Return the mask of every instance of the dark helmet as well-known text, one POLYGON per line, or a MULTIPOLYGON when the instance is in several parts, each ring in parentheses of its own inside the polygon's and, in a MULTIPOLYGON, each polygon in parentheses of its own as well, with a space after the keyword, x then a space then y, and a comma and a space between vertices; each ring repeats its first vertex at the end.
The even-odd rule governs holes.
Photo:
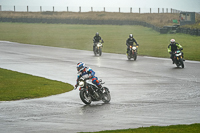
POLYGON ((133 35, 131 34, 130 33, 129 38, 133 38, 133 35))
POLYGON ((99 36, 99 33, 97 31, 96 36, 99 36))

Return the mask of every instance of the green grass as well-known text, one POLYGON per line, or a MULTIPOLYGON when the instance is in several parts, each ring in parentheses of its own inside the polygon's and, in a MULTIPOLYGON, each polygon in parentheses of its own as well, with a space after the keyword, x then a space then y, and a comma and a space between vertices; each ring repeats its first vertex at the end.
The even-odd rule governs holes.
POLYGON ((0 101, 7 101, 24 99, 29 98, 36 98, 48 96, 62 93, 67 92, 73 89, 73 86, 69 84, 57 81, 55 81, 39 77, 21 73, 16 72, 0 68, 0 101))
MULTIPOLYGON (((28 44, 42 45, 58 47, 77 49, 88 50, 92 50, 92 39, 97 30, 105 41, 103 49, 103 52, 118 53, 125 54, 126 48, 125 42, 129 34, 133 33, 134 37, 140 45, 139 50, 139 55, 143 55, 159 57, 165 57, 169 58, 167 51, 167 47, 171 38, 175 38, 184 48, 185 58, 191 60, 196 60, 200 61, 200 37, 196 36, 192 36, 183 34, 161 34, 149 28, 138 26, 131 26, 125 25, 121 26, 109 25, 78 25, 56 24, 36 24, 14 23, 0 23, 0 40, 3 40, 28 44)), ((62 93, 72 90, 74 86, 64 83, 50 80, 43 78, 38 77, 2 69, 0 69, 0 101, 5 101, 22 99, 29 98, 35 98, 62 93)), ((109 131, 102 131, 98 133, 101 133, 107 132, 112 133, 179 133, 187 133, 200 132, 200 124, 193 124, 191 125, 180 125, 164 127, 158 127, 154 126, 145 128, 132 129, 109 131)))
MULTIPOLYGON (((127 13, 107 12, 48 12, 50 11, 44 12, 18 12, 6 11, 2 11, 4 12, 0 12, 0 18, 14 18, 12 19, 19 18, 27 18, 36 19, 34 18, 45 19, 70 19, 89 20, 124 20, 137 21, 141 21, 149 23, 154 25, 158 27, 162 27, 168 25, 174 25, 173 21, 171 20, 175 19, 178 20, 180 14, 178 13, 134 13, 127 13)), ((196 15, 197 17, 195 18, 198 18, 198 15, 196 15)))
MULTIPOLYGON (((92 132, 95 133, 199 133, 200 131, 200 124, 193 124, 189 125, 179 125, 163 126, 159 126, 143 127, 135 129, 131 129, 117 130, 111 130, 96 132, 92 132)), ((88 132, 81 132, 84 133, 90 133, 88 132)))
POLYGON ((136 26, 122 25, 123 26, 115 25, 79 25, 57 24, 41 24, 13 23, 0 23, 0 40, 3 40, 28 44, 42 45, 58 47, 86 50, 92 50, 92 40, 94 35, 98 31, 105 42, 103 48, 103 52, 114 53, 125 54, 126 48, 125 42, 131 32, 134 37, 140 45, 139 48, 139 55, 144 55, 148 56, 169 58, 169 55, 167 51, 167 47, 171 38, 173 38, 179 43, 183 46, 183 51, 185 55, 185 59, 191 60, 195 60, 200 61, 200 36, 193 36, 185 34, 161 34, 149 28, 144 27, 140 26, 136 26))

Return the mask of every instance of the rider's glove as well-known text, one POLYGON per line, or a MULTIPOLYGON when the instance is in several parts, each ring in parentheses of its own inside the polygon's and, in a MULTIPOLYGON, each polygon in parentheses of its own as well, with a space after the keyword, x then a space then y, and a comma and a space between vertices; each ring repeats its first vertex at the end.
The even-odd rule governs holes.
POLYGON ((94 76, 89 76, 89 78, 92 78, 94 76))
POLYGON ((77 83, 74 88, 75 91, 77 88, 77 83))
POLYGON ((172 54, 172 52, 168 52, 171 54, 172 54))

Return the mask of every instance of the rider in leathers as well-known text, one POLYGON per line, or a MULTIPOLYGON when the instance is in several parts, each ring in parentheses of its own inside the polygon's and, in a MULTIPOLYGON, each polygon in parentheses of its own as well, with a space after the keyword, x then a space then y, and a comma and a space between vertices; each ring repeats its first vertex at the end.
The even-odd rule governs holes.
POLYGON ((93 44, 94 42, 93 47, 93 52, 95 48, 95 47, 100 40, 101 40, 102 44, 104 42, 102 38, 100 37, 98 31, 93 38, 93 44))
POLYGON ((100 82, 99 82, 97 77, 95 77, 95 72, 90 68, 85 66, 85 63, 81 62, 80 61, 77 65, 77 68, 78 74, 76 83, 75 88, 78 86, 78 82, 81 77, 89 78, 92 79, 92 83, 96 85, 99 89, 103 87, 101 86, 100 82))
POLYGON ((135 41, 136 45, 137 47, 138 45, 138 44, 135 39, 134 39, 132 34, 130 34, 128 39, 126 41, 127 49, 127 53, 128 55, 130 44, 132 47, 135 41))
MULTIPOLYGON (((174 63, 174 52, 178 50, 179 49, 183 50, 182 46, 176 42, 175 43, 175 39, 171 39, 170 42, 171 42, 168 46, 168 53, 170 53, 170 58, 172 59, 173 65, 174 63)), ((184 60, 184 59, 183 58, 183 60, 184 60)))

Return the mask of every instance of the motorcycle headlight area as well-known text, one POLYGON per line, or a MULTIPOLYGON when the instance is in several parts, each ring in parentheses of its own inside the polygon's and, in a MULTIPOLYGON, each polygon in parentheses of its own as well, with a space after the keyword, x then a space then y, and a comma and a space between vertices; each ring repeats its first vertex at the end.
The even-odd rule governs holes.
POLYGON ((132 47, 133 50, 136 50, 136 47, 132 47))
POLYGON ((102 45, 103 44, 99 43, 98 42, 97 47, 101 47, 102 45))
POLYGON ((79 84, 80 87, 83 87, 84 86, 84 82, 82 81, 80 81, 79 84))
POLYGON ((183 54, 179 53, 177 54, 175 55, 177 56, 181 56, 183 54))

